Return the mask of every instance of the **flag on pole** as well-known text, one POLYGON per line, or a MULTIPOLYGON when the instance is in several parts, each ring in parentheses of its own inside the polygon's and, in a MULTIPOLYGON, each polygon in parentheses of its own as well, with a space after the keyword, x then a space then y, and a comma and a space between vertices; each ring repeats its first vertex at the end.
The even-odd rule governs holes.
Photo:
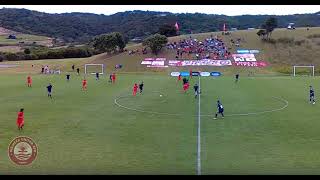
POLYGON ((175 26, 176 30, 179 31, 179 27, 177 22, 176 21, 175 26))

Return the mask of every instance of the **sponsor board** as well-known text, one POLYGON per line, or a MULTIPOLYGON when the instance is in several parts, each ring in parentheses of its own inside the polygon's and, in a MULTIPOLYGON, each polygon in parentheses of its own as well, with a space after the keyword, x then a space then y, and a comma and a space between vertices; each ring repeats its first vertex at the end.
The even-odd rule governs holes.
POLYGON ((256 61, 256 59, 254 55, 255 54, 232 54, 232 58, 233 57, 235 62, 252 62, 256 61))
POLYGON ((165 61, 142 61, 141 65, 142 64, 147 65, 147 67, 151 67, 164 68, 168 67, 168 65, 165 65, 165 61))
POLYGON ((259 53, 259 50, 248 50, 241 49, 237 50, 237 53, 240 54, 255 54, 259 53))
POLYGON ((260 62, 235 62, 234 65, 237 66, 252 67, 263 67, 268 66, 268 63, 263 61, 258 61, 260 62))
POLYGON ((143 65, 147 65, 152 64, 152 61, 142 61, 141 64, 143 65))
POLYGON ((231 60, 215 60, 207 59, 204 59, 200 60, 192 60, 174 61, 169 60, 169 66, 231 66, 232 64, 231 60))
POLYGON ((254 54, 256 54, 260 52, 259 50, 250 50, 249 53, 254 54))
POLYGON ((168 65, 171 66, 182 66, 182 61, 174 60, 169 60, 168 65))
POLYGON ((237 50, 237 53, 240 54, 249 54, 249 50, 244 50, 240 49, 242 50, 237 50))
POLYGON ((151 65, 154 66, 164 66, 164 61, 152 61, 151 65))
POLYGON ((192 72, 192 76, 199 76, 201 74, 198 72, 192 72))
POLYGON ((200 72, 200 76, 206 77, 210 76, 210 73, 208 72, 200 72))
POLYGON ((180 72, 171 72, 170 76, 171 74, 171 76, 176 77, 180 75, 180 72))
POLYGON ((211 72, 210 75, 214 77, 217 77, 223 75, 219 72, 211 72))
POLYGON ((180 72, 180 75, 183 76, 190 76, 190 73, 188 72, 180 72))

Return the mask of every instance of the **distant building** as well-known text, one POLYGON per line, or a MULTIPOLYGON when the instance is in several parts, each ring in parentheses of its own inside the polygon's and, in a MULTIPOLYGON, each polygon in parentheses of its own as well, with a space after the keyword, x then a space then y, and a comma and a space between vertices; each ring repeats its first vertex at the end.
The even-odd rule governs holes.
POLYGON ((157 17, 164 17, 168 15, 164 13, 162 14, 157 15, 157 17))
POLYGON ((16 39, 16 36, 14 35, 10 35, 9 34, 8 39, 16 39))
POLYGON ((138 37, 136 37, 130 40, 133 42, 138 42, 136 43, 142 42, 142 38, 138 37))
POLYGON ((248 28, 248 30, 255 30, 255 28, 248 28))
POLYGON ((289 23, 287 27, 287 29, 295 29, 295 23, 289 23))

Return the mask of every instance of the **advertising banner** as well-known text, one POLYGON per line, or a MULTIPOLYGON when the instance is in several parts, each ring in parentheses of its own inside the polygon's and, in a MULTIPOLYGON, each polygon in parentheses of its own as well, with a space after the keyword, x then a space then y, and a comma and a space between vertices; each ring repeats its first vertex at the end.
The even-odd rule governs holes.
POLYGON ((169 60, 168 65, 171 66, 182 66, 182 61, 174 60, 169 60))
POLYGON ((201 60, 192 60, 174 61, 169 60, 169 66, 228 66, 232 65, 232 64, 231 60, 218 60, 205 59, 201 60))
POLYGON ((211 72, 210 75, 216 77, 223 75, 219 72, 211 72))
POLYGON ((188 72, 180 72, 180 75, 183 76, 190 76, 190 73, 188 72))
POLYGON ((148 66, 146 67, 152 67, 165 68, 169 66, 167 65, 165 65, 165 61, 142 61, 141 64, 144 64, 148 66))
POLYGON ((192 76, 199 76, 201 74, 198 72, 192 72, 192 76))
POLYGON ((252 67, 264 67, 268 66, 268 63, 264 61, 259 61, 257 62, 235 62, 234 65, 237 66, 252 67))
POLYGON ((237 53, 240 54, 255 54, 259 53, 259 50, 250 50, 241 49, 237 50, 237 53))
POLYGON ((232 54, 232 58, 233 57, 235 62, 252 62, 256 61, 256 59, 254 55, 255 54, 232 54))
POLYGON ((171 76, 176 77, 180 75, 180 72, 171 72, 171 76))
POLYGON ((200 76, 206 77, 210 76, 210 73, 208 72, 200 72, 200 76))
POLYGON ((152 61, 142 61, 141 64, 144 65, 148 65, 152 64, 152 61))

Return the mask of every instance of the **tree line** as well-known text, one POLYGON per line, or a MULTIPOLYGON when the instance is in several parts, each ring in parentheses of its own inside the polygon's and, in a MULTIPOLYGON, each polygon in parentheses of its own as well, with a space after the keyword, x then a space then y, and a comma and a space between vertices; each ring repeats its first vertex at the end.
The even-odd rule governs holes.
MULTIPOLYGON (((227 29, 234 28, 240 29, 255 28, 259 28, 262 23, 272 16, 266 15, 254 15, 232 16, 206 14, 196 13, 192 14, 188 13, 177 14, 165 12, 139 11, 130 11, 118 13, 109 16, 86 13, 74 13, 50 14, 22 9, 12 9, 4 8, 0 10, 0 26, 20 32, 25 33, 48 36, 54 38, 60 38, 67 42, 85 42, 90 41, 93 37, 101 34, 105 34, 113 32, 119 32, 129 39, 136 37, 140 37, 144 38, 157 33, 161 33, 164 24, 173 26, 177 21, 180 27, 179 34, 183 34, 209 32, 222 30, 223 24, 226 23, 227 29)), ((278 20, 278 27, 286 27, 291 22, 295 23, 296 27, 307 26, 320 26, 319 12, 312 14, 303 14, 280 16, 275 16, 278 20)), ((174 34, 174 30, 170 33, 174 34)))

